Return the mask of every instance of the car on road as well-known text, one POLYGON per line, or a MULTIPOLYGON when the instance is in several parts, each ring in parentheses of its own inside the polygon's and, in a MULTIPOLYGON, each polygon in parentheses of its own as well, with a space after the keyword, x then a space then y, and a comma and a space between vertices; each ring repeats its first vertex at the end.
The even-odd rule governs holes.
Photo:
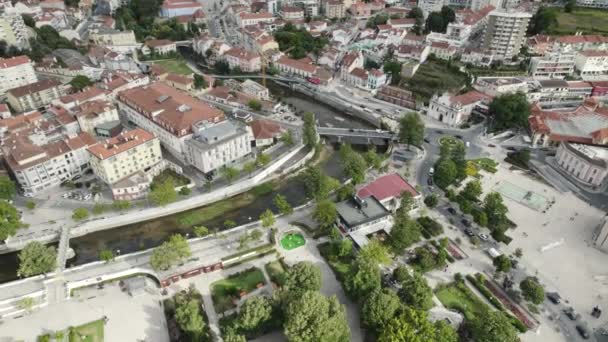
POLYGON ((475 236, 475 234, 473 230, 469 228, 465 229, 465 234, 471 237, 475 236))
POLYGON ((430 176, 427 180, 427 185, 432 186, 433 184, 433 178, 431 177, 430 176))
POLYGON ((470 221, 467 219, 462 219, 461 221, 463 225, 467 227, 471 227, 471 221, 470 221))
POLYGON ((463 137, 460 135, 455 135, 456 138, 462 140, 463 140, 463 137))
POLYGON ((580 336, 584 339, 589 339, 590 337, 589 330, 583 325, 580 324, 575 327, 580 336))
POLYGON ((489 235, 483 233, 479 233, 481 234, 478 234, 478 237, 483 241, 488 241, 489 239, 489 235))
POLYGON ((568 307, 568 308, 563 310, 564 314, 570 319, 574 321, 580 318, 580 314, 577 313, 572 307, 568 307))
POLYGON ((561 296, 556 292, 548 292, 546 295, 549 300, 554 304, 560 304, 561 300, 561 296))
POLYGON ((426 143, 430 144, 431 143, 429 139, 428 138, 424 138, 423 141, 426 143))
POLYGON ((488 144, 488 146, 493 148, 497 146, 493 144, 488 144))
POLYGON ((450 214, 455 215, 457 214, 457 212, 453 207, 449 207, 447 210, 450 214))

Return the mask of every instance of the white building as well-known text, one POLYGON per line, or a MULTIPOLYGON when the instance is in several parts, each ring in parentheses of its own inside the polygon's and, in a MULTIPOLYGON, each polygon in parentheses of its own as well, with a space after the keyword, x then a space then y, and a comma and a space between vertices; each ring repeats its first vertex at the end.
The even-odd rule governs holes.
POLYGON ((418 0, 418 2, 417 7, 418 7, 422 10, 425 17, 425 18, 430 14, 428 13, 433 12, 440 11, 443 6, 447 4, 447 0, 418 0))
POLYGON ((608 0, 576 0, 576 5, 582 7, 597 8, 604 9, 608 9, 608 0))
POLYGON ((234 47, 224 53, 224 57, 231 69, 240 68, 241 71, 246 72, 255 72, 261 70, 261 58, 259 54, 245 50, 240 48, 234 47))
POLYGON ((251 130, 248 126, 244 125, 237 121, 232 121, 227 120, 213 124, 207 124, 201 123, 195 127, 195 132, 192 138, 187 141, 185 145, 185 151, 186 161, 202 172, 206 174, 220 169, 222 167, 233 163, 251 153, 251 141, 253 137, 251 130))
POLYGON ((509 59, 519 54, 522 45, 525 41, 526 33, 532 14, 527 12, 523 12, 507 10, 494 10, 488 14, 488 21, 484 30, 483 48, 491 52, 499 59, 509 59))
POLYGON ((95 133, 95 127, 110 122, 119 121, 119 116, 116 107, 109 101, 96 100, 94 101, 86 102, 69 110, 73 113, 77 120, 81 131, 94 135, 95 133))
POLYGON ((469 10, 458 11, 456 15, 456 21, 448 24, 446 31, 446 33, 430 32, 427 37, 427 40, 433 42, 442 42, 447 43, 451 46, 456 47, 462 47, 466 46, 471 38, 478 37, 482 32, 487 22, 488 14, 494 10, 494 6, 489 5, 479 9, 480 10, 467 11, 469 10))
POLYGON ((479 77, 473 86, 475 89, 491 96, 496 96, 504 94, 520 92, 527 93, 528 91, 528 82, 524 78, 514 77, 479 77))
POLYGON ((0 57, 0 94, 4 93, 9 89, 14 88, 33 83, 38 81, 31 60, 26 56, 19 56, 5 59, 0 57))
POLYGON ((271 13, 264 12, 258 13, 253 13, 241 12, 236 16, 237 20, 238 27, 243 27, 251 25, 256 25, 260 23, 271 23, 275 21, 275 19, 271 13))
POLYGON ((597 187, 603 185, 608 173, 608 146, 591 145, 563 142, 559 146, 555 157, 557 165, 563 169, 567 173, 575 180, 589 186, 597 187))
POLYGON ((114 51, 121 52, 135 52, 137 48, 139 48, 141 44, 137 43, 133 30, 122 31, 105 28, 96 28, 91 30, 90 29, 89 41, 94 44, 100 46, 104 46, 114 51))
POLYGON ((27 26, 25 25, 21 15, 19 14, 8 13, 4 12, 0 17, 0 40, 4 40, 10 46, 15 46, 23 49, 25 48, 29 48, 29 42, 28 44, 29 35, 27 30, 27 26))
POLYGON ((475 108, 475 107, 480 106, 485 107, 489 102, 491 97, 483 93, 476 91, 471 91, 461 95, 451 95, 447 93, 440 96, 436 94, 431 98, 427 113, 428 116, 434 119, 452 126, 457 126, 466 122, 475 108))
POLYGON ((290 75, 296 75, 302 77, 312 77, 317 70, 317 66, 300 61, 289 58, 289 57, 284 56, 275 62, 275 66, 283 73, 290 75))
POLYGON ((584 80, 603 80, 608 79, 608 51, 586 50, 588 51, 582 51, 577 54, 575 60, 575 66, 577 71, 584 80))
POLYGON ((269 89, 258 83, 254 81, 247 79, 241 85, 241 91, 246 94, 251 95, 259 99, 266 100, 270 100, 269 89))
POLYGON ((544 78, 563 78, 573 74, 575 63, 575 55, 570 53, 549 53, 543 56, 531 58, 529 72, 532 77, 541 79, 544 78))

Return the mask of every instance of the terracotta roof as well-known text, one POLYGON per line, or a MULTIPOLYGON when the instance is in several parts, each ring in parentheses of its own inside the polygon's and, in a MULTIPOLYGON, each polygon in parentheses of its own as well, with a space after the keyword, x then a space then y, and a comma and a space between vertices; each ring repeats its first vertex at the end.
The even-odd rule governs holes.
POLYGON ((86 102, 72 109, 72 112, 74 112, 76 117, 96 117, 103 113, 110 111, 115 108, 111 102, 102 100, 96 100, 92 101, 86 102))
POLYGON ((602 141, 606 139, 608 139, 608 128, 603 128, 593 132, 592 133, 591 135, 594 141, 602 141))
POLYGON ((260 57, 259 54, 248 51, 241 48, 234 47, 224 53, 226 55, 228 55, 239 59, 244 60, 250 61, 260 57))
POLYGON ((364 69, 360 68, 355 68, 349 73, 353 76, 364 80, 367 80, 368 76, 366 71, 364 69))
POLYGON ((28 56, 22 55, 23 56, 19 56, 5 59, 6 58, 0 58, 0 69, 8 68, 17 66, 23 64, 29 63, 31 62, 28 56))
POLYGON ((177 84, 187 85, 193 83, 193 78, 187 76, 171 73, 169 73, 165 79, 165 81, 169 81, 173 83, 179 83, 177 84))
POLYGON ((302 12, 304 11, 302 8, 294 6, 282 6, 281 8, 281 12, 285 12, 294 13, 302 12))
POLYGON ((445 42, 432 42, 431 45, 432 48, 441 49, 448 49, 450 47, 449 43, 445 42))
POLYGON ((380 177, 362 188, 357 192, 357 196, 362 199, 374 196, 377 200, 382 201, 391 198, 399 198, 405 192, 409 192, 414 197, 420 196, 414 187, 396 173, 391 174, 380 177))
POLYGON ((253 136, 257 139, 270 139, 275 137, 283 131, 280 125, 274 122, 266 120, 254 120, 249 124, 252 130, 253 136))
POLYGON ((484 18, 491 12, 495 9, 495 7, 491 5, 489 5, 477 11, 473 11, 467 15, 463 18, 463 23, 467 24, 468 25, 473 25, 480 21, 480 20, 484 18))
POLYGON ((591 88, 593 87, 590 82, 576 81, 567 81, 568 87, 571 88, 591 88))
POLYGON ((354 52, 350 52, 345 55, 342 60, 342 65, 348 67, 356 61, 359 56, 359 53, 356 51, 352 51, 354 52))
POLYGON ((66 103, 76 102, 81 103, 94 98, 103 94, 107 94, 107 91, 94 87, 89 87, 83 91, 60 97, 61 102, 66 103))
POLYGON ((122 132, 118 135, 114 137, 97 143, 89 147, 88 150, 91 154, 99 159, 103 160, 124 152, 143 144, 151 140, 156 139, 154 135, 140 128, 137 128, 133 130, 122 132))
POLYGON ((461 105, 466 105, 485 100, 490 100, 492 97, 486 94, 474 90, 464 94, 453 96, 450 99, 451 103, 454 104, 458 103, 461 105))
POLYGON ((277 64, 282 64, 293 68, 302 70, 306 72, 313 73, 316 71, 317 67, 314 65, 301 62, 297 60, 295 60, 285 56, 282 56, 277 62, 277 64))
POLYGON ((587 57, 603 57, 608 56, 608 51, 590 50, 587 50, 579 52, 579 54, 583 55, 587 57))
POLYGON ((267 12, 253 13, 242 12, 238 14, 241 19, 272 19, 273 17, 273 15, 267 12))
POLYGON ((389 20, 389 24, 393 26, 394 26, 415 25, 416 21, 416 19, 414 18, 402 18, 397 19, 391 19, 389 20))
POLYGON ((571 35, 567 36, 563 36, 557 37, 557 42, 564 44, 570 44, 591 43, 597 43, 608 42, 608 37, 604 37, 599 35, 571 35))
POLYGON ((222 111, 212 107, 204 102, 161 82, 156 82, 149 85, 134 88, 123 91, 118 94, 118 99, 132 108, 140 114, 159 125, 165 130, 176 136, 182 136, 191 134, 193 125, 202 121, 216 122, 224 119, 224 114, 222 111))
POLYGON ((55 79, 47 79, 19 87, 11 89, 7 92, 13 96, 18 98, 26 95, 35 93, 46 90, 51 88, 60 86, 62 83, 55 79))

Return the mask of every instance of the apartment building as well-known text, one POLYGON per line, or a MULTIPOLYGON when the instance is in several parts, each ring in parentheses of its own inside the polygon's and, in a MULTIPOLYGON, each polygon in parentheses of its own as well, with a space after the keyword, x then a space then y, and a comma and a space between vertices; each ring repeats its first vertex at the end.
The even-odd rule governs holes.
POLYGON ((29 37, 27 27, 24 23, 22 16, 20 14, 12 13, 8 13, 4 12, 0 18, 0 40, 6 41, 7 45, 11 46, 15 46, 21 48, 29 48, 29 44, 28 41, 29 37))
POLYGON ((393 86, 389 86, 385 85, 380 88, 376 94, 375 97, 381 100, 403 107, 412 109, 416 109, 416 100, 414 95, 411 91, 393 86))
POLYGON ((541 79, 545 78, 563 78, 572 75, 574 71, 575 61, 575 55, 571 53, 557 53, 553 52, 542 56, 536 57, 532 57, 530 62, 529 73, 532 77, 541 79))
POLYGON ((103 124, 120 121, 117 109, 111 102, 103 100, 96 100, 94 101, 86 102, 71 109, 71 111, 76 118, 81 131, 94 135, 96 127, 103 124))
POLYGON ((457 126, 466 122, 474 110, 478 106, 487 107, 492 97, 477 91, 471 91, 461 95, 451 95, 446 93, 440 96, 435 94, 431 99, 427 112, 428 116, 434 119, 452 126, 457 126))
POLYGON ((285 56, 284 56, 275 62, 275 66, 283 73, 291 75, 296 75, 302 77, 312 77, 317 70, 317 66, 304 62, 297 60, 295 60, 285 56))
POLYGON ((295 6, 282 6, 279 13, 282 19, 287 20, 295 20, 304 18, 305 13, 303 8, 295 6))
POLYGON ((31 61, 28 56, 16 56, 18 57, 6 58, 0 58, 0 94, 4 93, 8 90, 39 81, 38 80, 31 61))
POLYGON ((594 87, 588 82, 572 81, 568 81, 557 79, 546 79, 544 80, 537 80, 529 83, 528 86, 527 98, 530 103, 534 103, 536 102, 545 107, 552 107, 568 105, 577 105, 583 102, 585 98, 591 96, 594 87))
POLYGON ((254 81, 247 79, 242 83, 240 88, 242 92, 246 94, 251 95, 259 99, 266 100, 270 100, 269 89, 258 83, 254 81))
POLYGON ((335 18, 339 19, 345 17, 346 13, 346 8, 342 0, 329 0, 325 2, 325 15, 326 17, 331 19, 335 18))
POLYGON ((603 80, 608 79, 608 51, 586 50, 587 51, 582 51, 577 54, 574 62, 577 71, 584 80, 603 80))
POLYGON ((4 139, 3 151, 8 168, 25 194, 35 194, 60 184, 84 173, 89 168, 89 161, 87 147, 97 142, 87 133, 82 133, 74 137, 52 141, 37 141, 27 134, 14 134, 4 139))
POLYGON ((271 23, 275 21, 275 19, 271 13, 266 12, 254 13, 242 12, 238 13, 236 17, 238 26, 243 27, 251 25, 256 25, 260 23, 271 23))
POLYGON ((132 30, 121 31, 113 29, 103 28, 95 28, 97 29, 92 29, 89 35, 89 39, 90 43, 100 46, 104 46, 114 51, 123 52, 128 52, 135 51, 140 45, 136 40, 134 33, 132 30))
POLYGON ((527 93, 528 91, 528 84, 525 78, 515 77, 478 77, 473 87, 477 90, 491 96, 496 96, 504 94, 520 92, 527 93))
POLYGON ((158 137, 165 148, 177 158, 183 161, 185 157, 184 151, 186 140, 190 139, 195 131, 195 125, 202 122, 211 123, 217 123, 224 120, 224 113, 220 110, 212 107, 200 100, 160 82, 156 82, 149 85, 134 88, 120 92, 116 99, 120 113, 131 122, 158 137))
POLYGON ((162 55, 177 52, 176 47, 176 42, 164 39, 160 40, 156 39, 145 40, 141 50, 143 54, 148 55, 153 53, 158 55, 162 55))
POLYGON ((226 120, 215 124, 201 123, 195 127, 195 132, 192 138, 187 141, 185 145, 185 151, 186 161, 205 174, 215 171, 244 157, 251 153, 251 141, 253 137, 250 127, 236 121, 226 120))
POLYGON ((60 81, 53 79, 48 79, 11 89, 7 91, 7 100, 13 110, 17 112, 24 112, 38 109, 50 104, 55 99, 65 95, 66 93, 66 88, 60 81))
POLYGON ((118 136, 99 142, 91 146, 89 146, 87 150, 90 156, 90 164, 95 175, 108 184, 113 184, 140 171, 145 171, 162 160, 162 154, 159 139, 152 134, 140 128, 120 133, 118 136))
POLYGON ((341 79, 346 80, 353 71, 358 68, 363 70, 364 64, 364 57, 360 51, 352 51, 345 54, 342 60, 340 68, 341 74, 341 79))
POLYGON ((509 59, 519 54, 521 47, 525 40, 525 36, 532 14, 527 12, 523 12, 508 10, 494 10, 488 14, 488 20, 484 31, 483 48, 495 55, 497 59, 509 59))
POLYGON ((578 6, 582 7, 595 8, 604 9, 608 9, 608 0, 576 0, 577 7, 578 6))
POLYGON ((602 185, 608 175, 608 146, 592 145, 566 142, 562 142, 559 146, 556 153, 555 160, 556 164, 566 172, 569 176, 577 181, 589 186, 597 187, 602 185))
POLYGON ((224 57, 231 69, 240 68, 241 71, 246 72, 255 72, 261 70, 261 58, 259 54, 242 49, 243 48, 234 47, 224 53, 224 57))
POLYGON ((187 0, 164 0, 164 1, 160 9, 160 17, 170 18, 178 16, 191 16, 199 10, 203 10, 203 6, 199 3, 195 1, 187 0))

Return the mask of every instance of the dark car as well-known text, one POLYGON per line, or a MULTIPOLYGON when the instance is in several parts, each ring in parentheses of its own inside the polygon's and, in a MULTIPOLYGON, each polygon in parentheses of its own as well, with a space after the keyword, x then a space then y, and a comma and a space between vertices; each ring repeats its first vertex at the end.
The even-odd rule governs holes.
POLYGON ((561 298, 559 294, 555 292, 550 292, 546 294, 547 298, 554 304, 560 304, 561 300, 561 298))
POLYGON ((471 237, 475 236, 475 234, 473 230, 469 228, 465 229, 465 234, 471 237))
POLYGON ((431 177, 427 178, 427 184, 430 186, 434 185, 433 184, 433 179, 434 178, 431 177))
POLYGON ((450 213, 450 214, 455 215, 457 214, 456 210, 454 208, 450 207, 446 210, 450 213))
POLYGON ((430 144, 430 140, 428 138, 424 138, 423 141, 426 143, 430 144))
POLYGON ((570 319, 574 321, 578 319, 580 316, 572 307, 568 307, 570 308, 564 309, 564 314, 570 319))
POLYGON ((493 144, 488 144, 488 146, 493 148, 497 146, 493 144))
POLYGON ((576 325, 576 329, 580 336, 584 339, 589 339, 590 337, 589 331, 588 330, 585 326, 581 325, 576 325))
POLYGON ((467 227, 471 227, 471 221, 470 221, 466 219, 462 219, 461 221, 463 225, 467 227))
POLYGON ((460 135, 455 135, 456 138, 462 140, 463 140, 463 137, 460 135))

